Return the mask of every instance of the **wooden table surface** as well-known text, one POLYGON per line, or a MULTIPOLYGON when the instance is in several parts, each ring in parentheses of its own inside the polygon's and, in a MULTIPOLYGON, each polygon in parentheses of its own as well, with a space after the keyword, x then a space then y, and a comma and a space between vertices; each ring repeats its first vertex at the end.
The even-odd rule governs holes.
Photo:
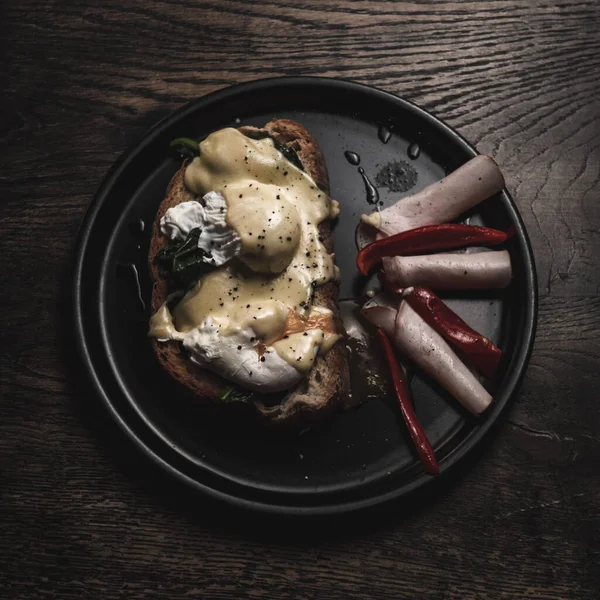
POLYGON ((600 599, 600 234, 600 4, 589 0, 434 2, 236 0, 148 1, 23 0, 4 3, 0 11, 1 66, 0 155, 1 282, 0 555, 0 597, 5 599, 222 598, 600 599), (374 516, 318 525, 278 526, 278 533, 268 533, 264 521, 225 513, 203 501, 182 500, 167 482, 150 482, 142 461, 126 449, 97 409, 97 401, 74 364, 68 299, 72 245, 86 205, 113 161, 152 124, 187 101, 236 82, 271 76, 300 74, 349 78, 403 96, 442 118, 500 164, 531 236, 538 269, 540 302, 538 334, 527 374, 509 413, 488 442, 439 495, 374 516))

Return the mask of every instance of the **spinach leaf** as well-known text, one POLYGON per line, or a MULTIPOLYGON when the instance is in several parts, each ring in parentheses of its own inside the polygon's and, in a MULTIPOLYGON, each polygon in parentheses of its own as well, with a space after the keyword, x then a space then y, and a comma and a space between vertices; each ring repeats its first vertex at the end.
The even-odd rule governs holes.
POLYGON ((198 240, 201 232, 200 228, 194 228, 189 233, 185 240, 173 240, 157 254, 156 260, 167 272, 177 286, 187 291, 206 273, 215 268, 205 261, 210 259, 210 254, 198 247, 198 240))
POLYGON ((181 137, 183 138, 176 138, 170 143, 170 147, 174 149, 184 158, 192 158, 200 154, 199 142, 190 138, 181 137))
POLYGON ((299 169, 304 171, 304 167, 298 155, 294 149, 290 147, 280 144, 275 141, 274 140, 274 144, 277 150, 281 152, 288 161, 295 165, 299 169))
POLYGON ((260 396, 258 393, 248 390, 243 389, 239 387, 231 385, 222 392, 220 396, 220 401, 228 403, 238 402, 247 403, 260 396))
POLYGON ((250 138, 257 140, 268 138, 272 139, 276 149, 283 154, 286 159, 301 170, 305 169, 299 157, 294 149, 279 143, 269 133, 262 131, 248 131, 243 134, 250 138))
POLYGON ((231 384, 221 392, 220 399, 222 402, 229 403, 239 402, 244 403, 248 403, 259 400, 267 406, 274 406, 284 401, 287 396, 288 392, 281 392, 261 393, 254 391, 248 390, 233 384, 231 384))

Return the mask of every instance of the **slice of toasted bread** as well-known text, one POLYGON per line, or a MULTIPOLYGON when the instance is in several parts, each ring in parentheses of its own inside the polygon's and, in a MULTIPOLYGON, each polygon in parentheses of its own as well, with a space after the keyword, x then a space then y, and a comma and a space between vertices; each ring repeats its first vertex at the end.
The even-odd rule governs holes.
MULTIPOLYGON (((273 406, 268 406, 259 401, 254 403, 258 413, 272 423, 296 426, 304 426, 320 420, 342 404, 348 391, 349 374, 345 344, 342 340, 334 345, 325 355, 318 357, 307 378, 290 391, 282 402, 273 406)), ((160 342, 152 338, 151 342, 160 363, 165 370, 200 401, 213 406, 221 403, 220 396, 231 384, 209 370, 201 368, 182 354, 179 341, 160 342)), ((329 190, 328 173, 322 153, 316 141, 303 126, 291 120, 278 119, 270 121, 262 130, 252 127, 239 128, 243 133, 262 132, 268 133, 280 144, 294 148, 305 169, 322 188, 329 190)), ((152 308, 155 312, 167 299, 169 292, 167 282, 163 280, 155 260, 157 254, 169 241, 160 231, 160 220, 169 208, 195 197, 184 185, 184 171, 188 162, 184 162, 181 168, 172 178, 165 198, 159 207, 153 226, 149 255, 149 266, 154 282, 152 298, 152 308)), ((339 286, 336 282, 330 282, 315 289, 314 300, 315 305, 327 307, 333 312, 339 329, 343 331, 338 308, 339 286)), ((334 252, 330 220, 320 223, 319 233, 328 252, 334 252)))

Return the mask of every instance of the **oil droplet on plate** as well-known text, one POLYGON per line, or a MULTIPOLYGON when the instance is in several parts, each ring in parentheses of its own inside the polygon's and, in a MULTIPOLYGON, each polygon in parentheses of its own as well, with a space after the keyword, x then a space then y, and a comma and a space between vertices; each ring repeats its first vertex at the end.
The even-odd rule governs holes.
POLYGON ((420 147, 418 143, 412 143, 408 148, 407 153, 409 158, 413 160, 416 160, 419 156, 421 151, 420 147))
POLYGON ((350 151, 346 151, 345 150, 344 155, 346 159, 351 165, 358 166, 360 163, 360 157, 357 153, 350 151))
POLYGON ((392 134, 390 130, 384 125, 380 125, 378 129, 378 133, 377 133, 379 138, 382 143, 387 144, 391 138, 392 134))
POLYGON ((127 225, 132 236, 137 238, 142 237, 145 230, 145 222, 140 218, 137 219, 131 222, 127 225))

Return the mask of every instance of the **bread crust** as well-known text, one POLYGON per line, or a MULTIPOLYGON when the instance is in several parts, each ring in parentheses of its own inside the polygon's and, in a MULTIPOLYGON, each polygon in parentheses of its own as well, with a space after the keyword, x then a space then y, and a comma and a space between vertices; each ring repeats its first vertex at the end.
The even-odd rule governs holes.
MULTIPOLYGON (((282 402, 274 406, 268 406, 259 401, 253 403, 257 412, 265 421, 278 426, 306 426, 321 420, 342 405, 348 392, 349 373, 345 343, 341 340, 323 356, 319 356, 308 376, 293 389, 282 402)), ((214 411, 232 413, 240 408, 234 403, 223 403, 220 399, 221 393, 231 385, 228 381, 209 370, 197 365, 183 355, 179 341, 159 342, 151 337, 151 343, 158 360, 164 370, 185 390, 214 411)), ((280 144, 289 146, 295 150, 303 164, 305 169, 322 188, 329 191, 329 180, 324 157, 316 141, 301 124, 287 119, 274 119, 261 129, 250 127, 241 127, 240 132, 245 133, 262 131, 270 135, 280 144)), ((149 268, 154 283, 152 293, 152 311, 157 311, 170 295, 167 283, 162 277, 155 259, 157 254, 169 241, 160 230, 160 220, 168 209, 185 201, 193 200, 196 196, 187 189, 184 183, 184 174, 188 161, 184 161, 182 166, 170 181, 165 198, 159 207, 153 225, 149 253, 149 268)), ((339 283, 330 282, 315 289, 314 303, 332 310, 338 331, 345 331, 338 315, 339 283)), ((334 252, 330 219, 319 224, 319 233, 328 252, 334 252)))

